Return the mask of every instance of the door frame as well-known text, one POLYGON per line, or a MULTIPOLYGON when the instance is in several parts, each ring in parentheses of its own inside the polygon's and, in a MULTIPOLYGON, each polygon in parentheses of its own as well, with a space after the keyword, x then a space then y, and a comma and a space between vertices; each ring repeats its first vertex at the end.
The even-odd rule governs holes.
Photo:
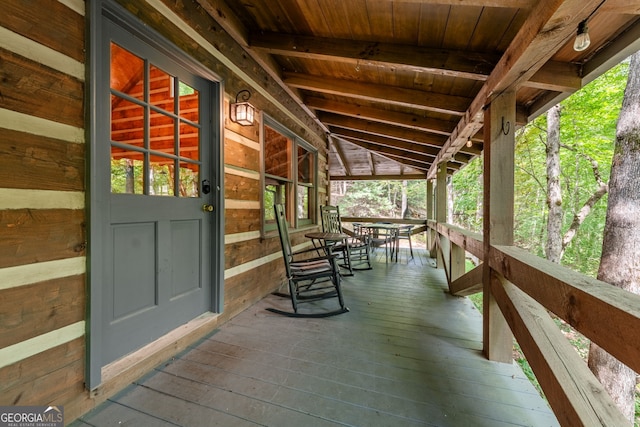
POLYGON ((86 387, 92 390, 101 385, 103 364, 102 355, 102 305, 105 250, 101 237, 107 231, 109 214, 109 182, 103 177, 98 178, 94 172, 104 169, 99 163, 105 158, 98 143, 104 124, 100 119, 106 116, 108 103, 103 100, 104 95, 99 92, 99 82, 108 77, 103 74, 104 62, 110 56, 104 55, 103 22, 108 19, 159 51, 190 72, 207 80, 211 83, 212 111, 210 127, 211 159, 211 184, 214 205, 216 210, 211 226, 211 257, 209 261, 211 270, 211 310, 216 313, 222 313, 224 304, 224 153, 222 147, 224 124, 224 89, 222 79, 172 43, 159 33, 150 28, 112 0, 102 0, 87 3, 86 17, 88 37, 87 78, 85 83, 87 151, 86 181, 87 185, 86 204, 88 222, 87 263, 86 370, 86 387))

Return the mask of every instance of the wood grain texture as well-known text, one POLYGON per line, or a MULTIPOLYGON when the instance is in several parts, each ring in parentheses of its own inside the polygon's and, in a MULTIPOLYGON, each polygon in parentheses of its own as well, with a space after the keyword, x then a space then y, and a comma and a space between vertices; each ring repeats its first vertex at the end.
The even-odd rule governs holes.
POLYGON ((60 328, 84 320, 86 303, 85 288, 85 275, 79 275, 42 282, 36 284, 1 290, 0 298, 5 304, 0 317, 0 348, 5 347, 60 328))
POLYGON ((225 199, 259 201, 261 193, 260 182, 259 180, 226 173, 225 176, 225 193, 224 195, 225 199))
POLYGON ((0 74, 0 91, 2 95, 2 107, 57 122, 84 128, 84 84, 75 78, 0 48, 0 60, 2 67, 0 74))
POLYGON ((267 307, 290 308, 289 300, 269 296, 231 319, 215 333, 175 359, 161 365, 154 372, 97 410, 82 417, 81 421, 91 425, 103 425, 115 420, 143 425, 159 421, 182 425, 198 425, 220 421, 220 425, 291 425, 325 427, 338 425, 407 426, 459 425, 482 426, 532 425, 558 426, 555 418, 516 364, 498 364, 485 360, 480 353, 480 314, 467 299, 448 296, 442 271, 418 265, 376 263, 373 270, 360 272, 343 280, 343 290, 351 312, 327 319, 292 319, 266 312, 267 307))
POLYGON ((280 243, 278 237, 272 237, 265 239, 255 239, 227 244, 225 246, 225 269, 237 266, 281 251, 280 243))
POLYGON ((259 171, 261 167, 260 162, 260 155, 259 151, 231 139, 225 138, 224 145, 224 154, 225 164, 231 165, 255 171, 259 171))
POLYGON ((39 210, 33 209, 17 209, 13 210, 0 210, 0 227, 3 237, 0 241, 0 268, 81 256, 85 255, 86 245, 86 214, 84 210, 50 209, 39 210))
POLYGON ((620 426, 627 425, 627 421, 602 385, 589 369, 570 343, 556 325, 545 308, 503 277, 496 276, 491 285, 492 291, 509 323, 510 327, 522 348, 561 424, 568 426, 620 426))
POLYGON ((33 134, 5 129, 0 129, 0 181, 5 188, 39 189, 46 190, 81 191, 85 190, 85 144, 70 143, 47 137, 33 134), (26 169, 30 173, 23 173, 26 169))
POLYGON ((225 234, 229 234, 240 233, 250 231, 256 231, 260 230, 261 219, 260 217, 260 209, 225 209, 225 234))
POLYGON ((81 394, 83 390, 84 374, 85 338, 78 338, 0 369, 0 403, 11 405, 40 405, 51 403, 58 405, 63 405, 71 400, 72 394, 81 394))
POLYGON ((57 0, 24 1, 20 0, 5 0, 2 6, 3 12, 0 16, 0 25, 50 48, 60 52, 80 62, 85 62, 85 24, 84 17, 66 6, 57 0))
POLYGON ((537 301, 624 363, 636 371, 640 371, 640 302, 640 296, 581 274, 536 256, 516 247, 498 246, 492 248, 486 263, 537 301), (624 324, 624 328, 611 326, 624 324))

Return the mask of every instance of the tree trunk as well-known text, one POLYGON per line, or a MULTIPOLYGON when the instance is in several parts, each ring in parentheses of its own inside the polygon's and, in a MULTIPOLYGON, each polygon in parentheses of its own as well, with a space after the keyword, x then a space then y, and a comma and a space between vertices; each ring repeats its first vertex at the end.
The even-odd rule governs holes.
POLYGON ((562 246, 562 240, 561 231, 563 214, 561 188, 560 185, 560 159, 559 155, 560 141, 560 105, 556 105, 550 109, 547 115, 547 133, 546 156, 547 180, 547 200, 548 206, 547 237, 545 251, 547 259, 555 263, 559 263, 561 258, 562 246))
POLYGON ((407 218, 408 216, 408 197, 407 192, 408 184, 407 180, 403 180, 402 183, 402 188, 401 209, 401 218, 407 218))
MULTIPOLYGON (((616 141, 609 185, 609 199, 604 233, 603 250, 598 275, 598 279, 635 293, 640 293, 640 268, 638 268, 638 254, 640 250, 640 52, 632 55, 627 85, 617 128, 616 141)), ((627 418, 633 423, 634 411, 634 395, 636 384, 636 374, 595 344, 591 344, 588 365, 602 383, 627 418)), ((624 328, 626 325, 611 325, 612 328, 624 328)))

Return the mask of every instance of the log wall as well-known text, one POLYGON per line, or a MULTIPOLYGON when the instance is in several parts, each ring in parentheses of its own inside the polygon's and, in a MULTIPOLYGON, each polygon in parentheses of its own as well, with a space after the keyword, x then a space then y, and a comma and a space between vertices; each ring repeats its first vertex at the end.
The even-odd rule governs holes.
POLYGON ((65 404, 84 391, 86 284, 85 266, 86 230, 85 193, 84 82, 84 5, 77 1, 66 5, 56 0, 42 0, 36 8, 29 2, 9 0, 3 3, 3 12, 0 16, 0 247, 0 405, 30 405, 65 404))
MULTIPOLYGON (((85 75, 87 32, 83 0, 41 0, 35 8, 31 2, 6 0, 0 18, 0 278, 0 405, 63 405, 68 422, 94 407, 128 383, 202 335, 191 330, 179 336, 171 335, 172 344, 154 352, 145 364, 137 363, 126 372, 116 365, 107 369, 109 380, 103 387, 90 393, 85 386, 87 306, 87 217, 85 167, 89 162, 85 131, 85 75), (120 370, 124 371, 119 380, 111 380, 120 370)), ((280 245, 277 235, 261 236, 261 161, 260 124, 243 128, 227 120, 228 103, 240 89, 250 88, 253 93, 251 103, 319 149, 320 185, 327 186, 324 131, 256 64, 244 55, 242 50, 194 1, 152 0, 119 0, 123 7, 224 80, 225 97, 224 166, 225 223, 224 312, 213 324, 224 322, 281 285, 284 279, 280 245)), ((302 232, 293 232, 294 245, 305 245, 302 232)), ((327 188, 320 188, 319 203, 326 202, 327 188)))

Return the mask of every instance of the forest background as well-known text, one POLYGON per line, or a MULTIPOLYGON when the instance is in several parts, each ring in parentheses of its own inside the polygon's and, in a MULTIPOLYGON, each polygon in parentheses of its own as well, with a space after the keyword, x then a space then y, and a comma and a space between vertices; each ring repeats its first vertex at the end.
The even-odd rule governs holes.
MULTIPOLYGON (((560 105, 559 137, 560 141, 561 237, 575 225, 575 219, 602 186, 609 181, 616 134, 616 126, 627 81, 629 62, 624 61, 565 100, 560 105)), ((547 115, 542 115, 516 131, 515 164, 514 241, 515 245, 541 257, 546 256, 549 201, 547 186, 547 115)), ((341 181, 332 183, 331 203, 339 205, 342 215, 357 217, 412 218, 426 218, 426 183, 422 181, 341 181)), ((482 232, 483 165, 481 155, 448 179, 448 214, 447 222, 475 232, 482 232)), ((591 277, 596 277, 600 261, 607 206, 607 193, 592 206, 558 262, 591 277)), ((557 324, 585 360, 589 347, 589 341, 558 319, 557 324)), ((516 345, 514 357, 535 384, 535 377, 516 345)), ((640 399, 637 392, 635 427, 640 426, 640 399)))
MULTIPOLYGON (((603 181, 608 183, 615 139, 616 125, 626 84, 629 62, 624 61, 561 103, 560 130, 560 155, 563 220, 563 231, 568 230, 575 216, 600 185, 594 175, 594 166, 603 181)), ((515 245, 545 258, 546 224, 548 215, 546 162, 547 116, 543 114, 516 132, 515 165, 515 177, 514 233, 515 245)), ((426 218, 426 182, 416 181, 332 181, 331 203, 339 205, 343 216, 399 218, 426 218)), ((448 222, 475 232, 482 232, 482 157, 478 157, 448 180, 448 222)), ((602 236, 606 213, 606 194, 593 208, 580 227, 575 237, 567 247, 560 263, 595 278, 602 247, 602 236)))

